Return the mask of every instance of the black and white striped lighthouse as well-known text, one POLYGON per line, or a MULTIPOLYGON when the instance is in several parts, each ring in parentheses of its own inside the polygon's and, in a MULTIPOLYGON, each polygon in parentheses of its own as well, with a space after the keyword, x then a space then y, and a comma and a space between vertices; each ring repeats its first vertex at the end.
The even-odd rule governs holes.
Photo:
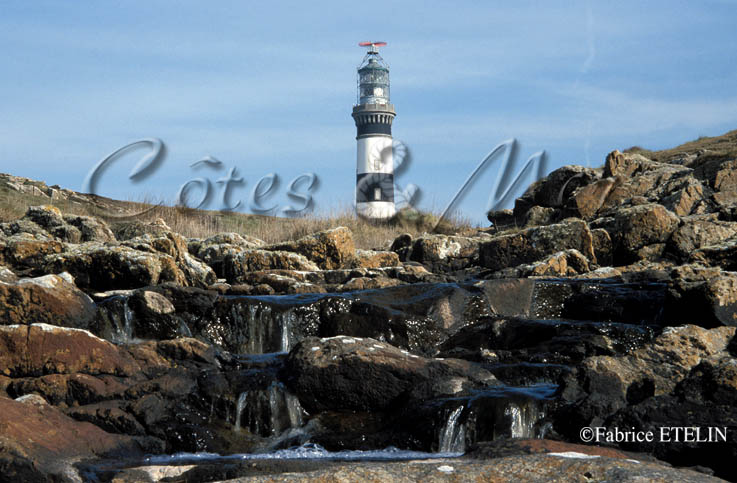
POLYGON ((358 68, 358 86, 357 105, 353 106, 352 114, 357 130, 357 167, 356 210, 359 216, 374 219, 385 219, 395 215, 394 191, 394 174, 391 127, 395 114, 394 106, 390 102, 389 68, 378 52, 378 47, 386 45, 386 42, 360 42, 359 46, 368 47, 368 51, 358 68))

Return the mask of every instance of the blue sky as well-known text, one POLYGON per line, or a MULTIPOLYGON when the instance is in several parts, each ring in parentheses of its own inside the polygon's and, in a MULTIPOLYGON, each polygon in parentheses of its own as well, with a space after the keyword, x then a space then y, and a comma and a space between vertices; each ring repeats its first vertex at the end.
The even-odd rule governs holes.
MULTIPOLYGON (((387 40, 381 54, 391 67, 392 99, 397 111, 393 134, 410 148, 413 161, 397 180, 402 187, 412 182, 422 190, 421 208, 443 209, 481 159, 497 144, 512 137, 518 141, 520 162, 545 149, 550 170, 566 164, 600 165, 608 151, 637 145, 654 149, 670 147, 703 135, 717 135, 737 128, 737 33, 737 1, 669 2, 456 2, 259 2, 129 1, 107 2, 0 1, 0 100, 0 171, 80 190, 87 172, 106 155, 134 140, 153 137, 164 140, 169 154, 154 173, 136 184, 127 175, 146 150, 135 151, 115 161, 99 182, 98 193, 116 198, 174 200, 181 184, 201 176, 215 181, 234 166, 246 182, 230 194, 247 212, 250 192, 262 176, 276 172, 283 182, 270 201, 287 206, 286 185, 301 173, 314 172, 321 182, 313 197, 317 210, 325 212, 351 206, 355 181, 355 129, 349 112, 356 99, 355 70, 364 53, 356 44, 362 40, 387 40), (224 171, 190 168, 190 164, 209 155, 224 162, 224 171)), ((485 226, 484 212, 499 162, 482 176, 458 207, 463 215, 485 226)), ((220 208, 217 196, 209 207, 220 208)))

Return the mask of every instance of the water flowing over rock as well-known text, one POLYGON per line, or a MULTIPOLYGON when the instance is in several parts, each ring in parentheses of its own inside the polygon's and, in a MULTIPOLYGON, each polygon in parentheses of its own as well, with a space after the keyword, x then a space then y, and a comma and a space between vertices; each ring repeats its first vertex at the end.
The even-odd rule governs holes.
MULTIPOLYGON (((716 140, 699 140, 673 150, 654 152, 638 149, 611 152, 601 169, 565 166, 532 184, 511 209, 488 214, 495 226, 420 234, 420 229, 358 249, 351 229, 340 227, 270 245, 242 233, 209 234, 189 239, 172 231, 165 220, 110 221, 60 211, 57 206, 31 206, 21 218, 0 223, 0 448, 0 479, 61 481, 172 478, 198 482, 252 476, 277 479, 294 470, 336 477, 430 480, 456 477, 614 480, 622 477, 708 482, 707 472, 733 479, 737 444, 737 341, 737 263, 737 167, 737 131, 716 140), (609 447, 579 445, 581 427, 652 429, 677 426, 714 430, 719 439, 712 442, 618 442, 609 447), (390 466, 363 461, 352 466, 336 459, 434 459, 390 466), (698 469, 702 474, 662 466, 655 458, 698 469), (130 461, 146 452, 159 455, 130 461)), ((116 202, 0 174, 2 193, 30 195, 54 203, 65 200, 78 213, 124 213, 116 202)), ((393 219, 378 231, 389 233, 403 223, 393 219)))
POLYGON ((302 427, 306 413, 300 404, 299 400, 285 388, 283 384, 275 381, 265 389, 252 390, 241 393, 237 402, 234 430, 239 431, 243 428, 248 428, 251 433, 263 436, 278 436, 289 429, 302 427))
POLYGON ((447 419, 445 423, 440 430, 438 446, 438 452, 443 453, 461 453, 465 451, 465 441, 466 435, 465 430, 465 426, 459 424, 459 419, 465 407, 460 406, 454 410, 449 412, 447 419))

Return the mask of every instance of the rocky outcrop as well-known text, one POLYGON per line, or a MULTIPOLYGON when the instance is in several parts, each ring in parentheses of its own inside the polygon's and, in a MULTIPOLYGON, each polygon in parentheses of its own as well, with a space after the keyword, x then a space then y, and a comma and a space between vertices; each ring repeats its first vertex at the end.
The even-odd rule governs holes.
POLYGON ((267 270, 276 270, 316 271, 319 270, 318 266, 304 256, 299 254, 287 251, 278 251, 262 250, 250 250, 234 254, 227 255, 223 263, 223 273, 226 279, 230 283, 245 283, 249 273, 267 270))
POLYGON ((81 481, 73 465, 80 459, 89 459, 97 457, 111 457, 122 454, 140 457, 147 453, 163 451, 163 445, 155 439, 112 434, 91 423, 78 421, 66 415, 60 410, 46 403, 44 399, 38 396, 26 396, 14 400, 0 397, 0 426, 2 430, 0 437, 0 475, 7 481, 81 481))
POLYGON ((287 370, 295 376, 289 380, 290 385, 308 410, 318 411, 330 409, 353 410, 387 410, 391 405, 401 404, 400 399, 423 386, 421 390, 431 392, 432 396, 453 395, 474 387, 496 384, 496 380, 490 373, 466 361, 425 359, 377 340, 343 336, 331 338, 309 338, 304 340, 291 352, 287 362, 287 370))
MULTIPOLYGON (((651 398, 670 394, 702 361, 714 357, 731 357, 728 348, 735 334, 735 327, 724 327, 708 330, 693 325, 667 329, 651 343, 622 356, 596 356, 587 358, 564 382, 561 392, 563 399, 570 404, 563 409, 566 416, 559 419, 558 428, 563 434, 587 426, 597 426, 620 410, 641 403, 651 398)), ((720 421, 712 421, 716 426, 720 421)))
POLYGON ((57 207, 50 205, 30 206, 24 217, 15 222, 2 224, 1 230, 7 235, 11 235, 19 233, 27 233, 36 235, 43 234, 62 242, 78 243, 88 241, 97 241, 104 242, 116 240, 113 233, 104 221, 89 216, 64 215, 57 207))
POLYGON ((342 268, 354 257, 355 245, 351 231, 345 227, 339 227, 307 236, 295 241, 273 245, 263 248, 269 250, 294 252, 303 255, 309 260, 315 263, 322 269, 335 269, 342 268))
POLYGON ((146 252, 161 253, 172 258, 185 277, 185 285, 191 286, 204 287, 208 286, 216 281, 216 277, 215 273, 211 267, 191 256, 188 251, 187 241, 184 237, 176 233, 168 231, 159 236, 154 236, 147 234, 129 239, 123 242, 122 245, 130 247, 140 251, 146 252))
POLYGON ((737 237, 737 223, 721 221, 715 216, 710 215, 708 216, 689 217, 683 219, 682 223, 675 231, 669 241, 669 249, 678 260, 684 263, 688 262, 696 250, 712 246, 719 245, 723 242, 732 238, 737 237))
MULTIPOLYGON (((612 152, 601 169, 565 166, 534 183, 510 209, 488 214, 493 227, 436 233, 406 233, 365 250, 356 250, 351 230, 341 227, 270 245, 243 234, 229 233, 189 239, 172 231, 163 220, 110 222, 64 213, 52 206, 33 206, 20 218, 0 225, 0 402, 44 404, 56 414, 30 414, 28 424, 36 429, 39 416, 55 423, 81 449, 77 454, 48 447, 15 427, 12 438, 0 437, 0 479, 74 479, 78 468, 94 473, 95 462, 56 466, 50 462, 98 457, 118 448, 117 458, 149 452, 270 452, 283 447, 316 452, 307 440, 332 450, 388 448, 460 452, 474 444, 476 456, 504 463, 520 454, 522 438, 550 437, 565 441, 526 442, 515 478, 525 469, 549 476, 548 465, 575 478, 614 478, 606 458, 639 458, 625 451, 632 450, 729 477, 737 443, 735 364, 737 176, 733 150, 698 147, 669 152, 612 152), (728 427, 729 439, 711 444, 619 444, 610 449, 576 447, 581 426, 655 428, 675 426, 728 427), (587 466, 557 463, 555 452, 583 453, 587 466), (86 431, 91 427, 102 444, 90 450, 86 431)), ((60 199, 113 213, 110 201, 0 174, 0 188, 48 203, 60 199)), ((126 477, 156 474, 195 480, 205 471, 193 464, 191 469, 134 469, 126 477)), ((690 473, 639 464, 638 476, 690 478, 690 473)), ((218 478, 234 477, 232 461, 219 467, 218 478)), ((57 440, 39 427, 39 439, 57 440)), ((114 478, 110 465, 100 480, 114 478)))
POLYGON ((713 268, 709 269, 698 265, 683 265, 672 270, 670 274, 669 290, 668 297, 664 310, 668 318, 676 322, 686 323, 690 321, 695 322, 704 327, 716 327, 722 325, 733 326, 737 325, 737 274, 733 272, 728 272, 713 268))
POLYGON ((351 262, 351 268, 364 268, 371 269, 375 268, 392 267, 398 266, 400 262, 398 255, 394 252, 388 251, 360 250, 356 250, 354 258, 351 262))
POLYGON ((90 297, 77 288, 71 276, 67 272, 60 275, 45 275, 40 277, 15 279, 9 277, 4 280, 0 279, 0 323, 5 325, 16 324, 47 323, 67 327, 87 328, 95 316, 96 308, 90 297))
POLYGON ((60 241, 51 238, 45 234, 34 234, 26 232, 11 235, 5 238, 0 236, 0 259, 6 264, 20 271, 31 271, 40 264, 47 255, 60 253, 63 249, 63 245, 60 241))
MULTIPOLYGON (((425 235, 413 240, 410 247, 403 254, 403 260, 409 260, 421 263, 434 272, 446 272, 464 269, 478 263, 479 239, 457 236, 441 235, 425 235)), ((400 243, 395 240, 396 246, 400 243)))
POLYGON ((169 255, 154 251, 143 251, 124 246, 109 245, 96 242, 90 242, 85 244, 69 245, 63 253, 46 256, 42 270, 49 273, 58 273, 64 271, 71 273, 80 288, 98 290, 124 289, 140 287, 170 281, 183 285, 187 285, 185 274, 177 267, 176 260, 169 255))
POLYGON ((613 216, 596 220, 592 223, 592 227, 605 229, 611 235, 615 264, 625 264, 640 259, 647 259, 653 257, 659 257, 665 249, 665 244, 679 225, 679 218, 659 204, 647 204, 619 210, 613 216))
POLYGON ((580 220, 570 219, 557 224, 526 229, 514 234, 502 235, 481 243, 479 247, 479 261, 482 266, 495 271, 505 268, 540 261, 549 255, 569 249, 577 250, 592 262, 596 261, 593 244, 593 237, 586 223, 580 220))
POLYGON ((245 236, 235 233, 221 233, 203 240, 194 239, 189 241, 188 245, 188 249, 191 254, 213 268, 218 277, 225 278, 223 263, 228 255, 235 255, 244 251, 252 249, 256 249, 264 245, 264 242, 253 237, 245 236))

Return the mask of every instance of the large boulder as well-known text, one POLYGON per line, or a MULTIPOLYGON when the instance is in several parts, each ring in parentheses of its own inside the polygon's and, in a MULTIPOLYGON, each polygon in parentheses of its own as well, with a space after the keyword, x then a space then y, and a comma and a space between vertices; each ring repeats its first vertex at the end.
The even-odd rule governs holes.
POLYGON ((612 189, 621 182, 621 178, 606 177, 590 184, 580 187, 572 194, 573 208, 582 219, 591 219, 597 213, 604 203, 612 189))
POLYGON ((654 247, 662 252, 665 248, 665 244, 679 225, 680 221, 678 217, 660 204, 650 203, 617 210, 612 216, 598 219, 592 222, 592 228, 603 228, 610 234, 613 244, 615 264, 625 264, 647 257, 648 248, 654 247))
POLYGON ((733 326, 737 325, 737 273, 724 271, 717 268, 705 268, 699 265, 683 265, 672 270, 670 274, 668 297, 663 307, 666 319, 676 323, 684 323, 691 322, 707 328, 716 327, 722 325, 733 326))
POLYGON ((143 235, 129 239, 121 244, 144 252, 161 253, 172 257, 186 278, 186 285, 191 286, 195 286, 204 288, 215 282, 217 278, 215 273, 211 267, 190 255, 188 251, 187 241, 184 237, 174 232, 168 231, 156 236, 149 234, 143 235))
POLYGON ((407 254, 408 260, 419 262, 429 267, 432 272, 460 270, 478 262, 479 239, 450 235, 432 234, 421 236, 413 241, 407 254))
MULTIPOLYGON (((718 221, 714 215, 704 217, 704 216, 684 218, 682 224, 674 232, 669 242, 669 250, 676 256, 679 261, 686 262, 693 256, 695 251, 706 247, 722 245, 724 241, 737 237, 737 223, 733 222, 718 221)), ((717 252, 718 248, 713 248, 711 252, 717 252)))
POLYGON ((247 279, 247 273, 252 272, 280 269, 281 270, 290 270, 313 271, 319 270, 318 266, 303 255, 289 251, 284 251, 256 249, 235 253, 227 254, 223 262, 223 274, 229 283, 244 283, 247 279))
POLYGON ((600 170, 571 165, 559 168, 532 184, 521 197, 516 200, 513 211, 514 217, 518 224, 526 219, 529 210, 535 206, 555 208, 562 208, 569 197, 576 189, 594 182, 600 178, 600 170))
POLYGON ((119 246, 94 242, 79 244, 69 244, 63 253, 48 255, 44 258, 43 271, 47 273, 58 273, 66 271, 72 274, 78 286, 84 289, 99 291, 134 288, 157 284, 163 282, 170 281, 187 286, 187 278, 178 266, 174 257, 154 250, 143 251, 124 246, 119 246))
POLYGON ((68 327, 87 328, 95 316, 96 308, 90 297, 78 289, 68 273, 60 275, 49 275, 33 278, 22 278, 17 280, 5 281, 0 280, 0 325, 45 323, 68 327))
POLYGON ((249 236, 231 232, 227 233, 220 233, 203 240, 190 240, 188 244, 188 249, 190 253, 204 262, 211 267, 219 277, 225 278, 223 266, 223 262, 228 255, 234 255, 247 250, 260 248, 265 244, 263 241, 249 236))
POLYGON ((51 254, 57 254, 62 252, 64 247, 63 243, 45 234, 33 234, 24 232, 20 232, 11 235, 6 238, 0 236, 0 261, 19 270, 28 271, 38 271, 43 262, 44 257, 51 254))
POLYGON ((651 397, 669 394, 689 375, 690 371, 704 360, 717 355, 728 356, 728 348, 735 334, 735 327, 721 327, 709 330, 693 325, 668 328, 652 342, 622 356, 595 356, 585 359, 570 376, 565 379, 561 389, 563 400, 569 402, 563 412, 563 416, 556 420, 557 429, 576 438, 581 427, 598 425, 608 416, 629 405, 635 405, 651 397))
POLYGON ((74 215, 63 215, 59 208, 51 205, 30 206, 24 217, 13 223, 5 224, 4 231, 9 234, 20 233, 38 234, 42 232, 57 240, 72 243, 91 241, 107 242, 116 240, 113 233, 104 221, 93 217, 74 215))
POLYGON ((3 375, 14 377, 40 376, 44 374, 68 374, 81 372, 87 374, 106 374, 122 376, 131 376, 141 369, 131 356, 122 352, 113 344, 97 337, 82 329, 63 328, 45 324, 34 324, 28 325, 18 325, 0 326, 0 368, 3 375))
POLYGON ((393 405, 402 405, 409 393, 421 388, 432 396, 453 394, 480 385, 494 385, 497 381, 490 373, 472 363, 455 359, 444 360, 423 358, 375 339, 338 336, 330 338, 306 338, 291 351, 287 363, 287 372, 290 376, 290 385, 308 411, 318 411, 334 409, 347 410, 386 410, 393 405))
POLYGON ((574 219, 568 219, 560 223, 547 226, 530 228, 513 234, 499 236, 479 244, 479 257, 481 265, 494 271, 523 264, 527 264, 539 261, 549 255, 569 249, 576 249, 591 261, 596 262, 592 235, 585 221, 574 219))
POLYGON ((78 229, 80 233, 81 241, 91 241, 108 242, 115 241, 115 237, 112 231, 104 220, 88 216, 64 215, 63 219, 68 224, 78 229))
POLYGON ((320 269, 335 269, 344 267, 354 256, 355 248, 352 232, 346 227, 337 227, 332 229, 316 233, 296 240, 264 247, 265 250, 288 251, 300 254, 318 265, 320 269))
POLYGON ((98 457, 140 457, 147 453, 164 451, 161 442, 151 438, 139 438, 117 434, 111 434, 88 422, 79 422, 64 414, 58 409, 49 405, 39 396, 27 396, 14 401, 7 398, 0 398, 0 426, 2 430, 0 437, 0 477, 5 481, 62 481, 66 482, 83 481, 74 465, 81 459, 90 459, 98 457))

